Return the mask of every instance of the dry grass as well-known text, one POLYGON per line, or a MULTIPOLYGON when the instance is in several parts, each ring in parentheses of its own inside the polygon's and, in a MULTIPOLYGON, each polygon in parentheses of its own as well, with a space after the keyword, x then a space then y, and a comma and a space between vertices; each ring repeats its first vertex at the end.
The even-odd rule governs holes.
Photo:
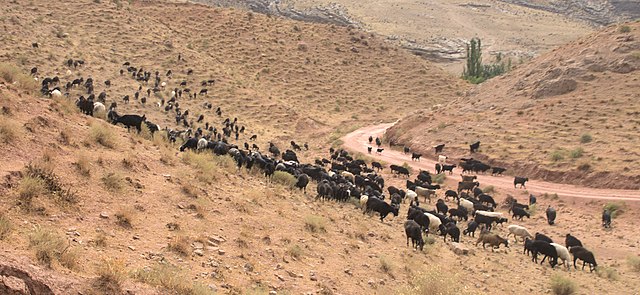
POLYGON ((17 138, 19 133, 20 128, 17 124, 2 116, 0 116, 0 143, 7 144, 14 142, 17 138))
POLYGON ((183 162, 197 169, 200 172, 197 175, 198 180, 210 184, 217 179, 221 173, 220 167, 216 165, 211 155, 206 153, 196 153, 190 151, 183 153, 182 158, 183 162))
POLYGON ((123 187, 122 182, 123 184, 123 178, 117 173, 111 172, 104 175, 101 179, 101 180, 106 189, 112 192, 116 192, 120 191, 123 187))
POLYGON ((390 260, 385 256, 381 256, 380 259, 380 268, 383 272, 388 274, 392 272, 393 268, 393 266, 390 260))
POLYGON ((183 184, 181 189, 182 191, 187 197, 192 198, 198 198, 199 190, 198 188, 189 182, 183 184))
POLYGON ((64 97, 54 97, 53 100, 52 107, 59 112, 66 115, 72 115, 79 114, 80 112, 79 108, 77 107, 71 99, 64 97))
POLYGON ((447 295, 470 294, 470 293, 458 280, 457 275, 449 273, 436 266, 430 266, 424 271, 420 271, 412 276, 412 277, 409 281, 409 285, 398 292, 398 294, 407 295, 428 295, 432 294, 439 295, 447 295))
POLYGON ((596 273, 599 277, 607 279, 611 281, 615 281, 619 279, 619 277, 618 273, 615 268, 603 266, 598 266, 597 270, 596 268, 596 273))
POLYGON ((127 275, 124 261, 119 259, 105 259, 96 266, 96 273, 98 276, 92 284, 92 290, 90 290, 90 294, 118 294, 122 293, 122 284, 126 279, 127 275))
POLYGON ((184 236, 178 236, 168 243, 168 250, 179 255, 183 257, 187 257, 190 255, 191 251, 190 240, 188 237, 184 236))
POLYGON ((13 226, 10 220, 4 215, 0 214, 0 240, 3 240, 8 237, 11 233, 13 229, 13 226))
POLYGON ((283 185, 287 187, 292 188, 294 187, 297 181, 297 179, 292 175, 286 172, 282 171, 275 171, 272 177, 272 181, 279 184, 283 185))
POLYGON ((7 82, 30 92, 35 92, 38 88, 38 82, 34 80, 34 78, 22 72, 20 69, 13 65, 5 63, 0 63, 0 77, 7 82))
POLYGON ((45 183, 41 178, 29 176, 25 176, 20 182, 18 188, 18 192, 19 204, 27 208, 31 208, 32 203, 34 198, 44 195, 48 193, 45 183))
POLYGON ((575 283, 570 279, 558 274, 556 274, 551 277, 551 290, 553 294, 558 295, 570 295, 576 293, 577 287, 575 283))
POLYGON ((636 272, 640 272, 640 256, 630 256, 627 258, 627 262, 631 269, 636 272))
POLYGON ((325 223, 324 219, 322 217, 314 215, 306 215, 304 219, 304 228, 308 231, 312 233, 317 233, 326 232, 325 223))
POLYGON ((604 206, 604 208, 602 209, 607 210, 611 213, 611 217, 613 218, 617 218, 618 217, 622 214, 624 213, 626 205, 623 203, 608 203, 604 206))
MULTIPOLYGON (((176 158, 174 154, 175 153, 174 151, 167 148, 160 147, 160 158, 159 160, 164 164, 168 166, 174 166, 176 162, 176 158)), ((156 136, 157 139, 160 136, 156 136)))
POLYGON ((93 121, 90 126, 88 137, 89 142, 97 143, 105 147, 110 148, 116 148, 116 138, 111 129, 103 122, 93 121))
POLYGON ((133 211, 128 209, 121 209, 115 214, 116 220, 116 224, 126 229, 132 229, 133 227, 133 211))
POLYGON ((105 233, 101 232, 94 238, 93 243, 96 247, 105 248, 106 248, 108 244, 107 240, 107 236, 105 233))
POLYGON ((156 264, 151 267, 135 271, 133 276, 137 281, 152 285, 161 287, 172 293, 184 295, 205 295, 214 294, 214 292, 205 286, 193 281, 183 270, 175 266, 168 264, 156 264))
POLYGON ((299 259, 304 255, 304 251, 300 245, 296 244, 292 244, 287 250, 287 254, 294 258, 299 259))
POLYGON ((433 176, 433 182, 437 183, 438 184, 443 184, 447 178, 446 174, 445 173, 441 173, 433 176))
POLYGON ((80 154, 77 159, 73 164, 80 175, 87 177, 90 177, 91 171, 91 164, 87 155, 85 154, 80 154))
POLYGON ((63 266, 69 269, 77 269, 79 265, 78 261, 79 257, 78 253, 72 249, 69 249, 69 245, 62 236, 51 230, 37 226, 29 235, 29 247, 36 251, 36 257, 39 262, 45 266, 50 267, 54 261, 58 261, 63 266))

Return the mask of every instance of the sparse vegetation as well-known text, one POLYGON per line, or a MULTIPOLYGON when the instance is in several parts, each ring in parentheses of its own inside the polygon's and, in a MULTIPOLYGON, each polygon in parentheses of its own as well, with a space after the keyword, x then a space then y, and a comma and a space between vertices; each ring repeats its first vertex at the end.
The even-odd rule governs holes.
POLYGON ((586 133, 584 134, 580 137, 580 143, 584 144, 589 143, 591 142, 593 138, 592 137, 590 134, 586 133))
POLYGON ((179 255, 183 257, 188 257, 190 254, 190 241, 188 237, 184 236, 178 236, 169 242, 168 246, 168 250, 179 255))
POLYGON ((8 119, 2 116, 0 116, 0 143, 7 144, 12 142, 17 139, 17 134, 19 133, 19 129, 20 127, 16 124, 8 119))
POLYGON ((573 159, 579 158, 583 156, 584 151, 583 148, 579 147, 575 149, 570 151, 570 157, 573 159))
POLYGON ((286 172, 282 171, 275 171, 272 177, 273 182, 281 184, 290 188, 294 187, 297 181, 297 179, 292 175, 286 172))
POLYGON ((0 77, 8 83, 10 84, 14 84, 23 89, 29 92, 35 92, 38 88, 38 84, 32 77, 27 74, 23 73, 20 69, 13 65, 5 63, 0 63, 0 77))
POLYGON ((381 256, 380 259, 380 269, 385 273, 389 273, 391 272, 393 268, 392 264, 388 258, 384 256, 381 256))
POLYGON ((0 240, 3 240, 8 237, 11 232, 12 232, 13 228, 11 221, 5 215, 1 214, 0 215, 0 240))
POLYGON ((156 264, 149 268, 141 269, 134 272, 133 277, 138 281, 152 285, 162 287, 169 291, 177 294, 192 295, 205 295, 214 294, 214 292, 205 286, 193 281, 188 274, 179 268, 170 264, 156 264))
POLYGON ((195 153, 190 151, 183 153, 182 158, 183 162, 199 170, 199 172, 197 175, 198 180, 209 184, 216 180, 221 173, 220 168, 215 164, 211 155, 204 153, 195 153))
POLYGON ((490 186, 486 186, 483 190, 484 193, 494 193, 495 191, 495 187, 492 185, 488 185, 490 186))
POLYGON ((77 204, 79 202, 79 198, 76 193, 69 188, 64 188, 59 179, 54 173, 52 169, 41 165, 35 165, 30 163, 26 167, 25 171, 26 177, 30 183, 28 186, 23 187, 24 191, 20 191, 20 199, 26 201, 25 205, 30 205, 30 201, 37 195, 33 195, 29 197, 30 194, 38 192, 38 194, 52 196, 54 200, 59 206, 64 207, 77 204), (30 193, 29 190, 33 190, 30 193))
POLYGON ((101 179, 101 180, 104 185, 106 189, 112 192, 117 192, 121 190, 122 188, 122 184, 123 180, 122 178, 119 174, 112 172, 105 174, 101 179))
POLYGON ((319 216, 313 215, 307 215, 304 220, 305 228, 306 229, 310 232, 315 233, 326 232, 325 226, 325 222, 323 218, 319 216))
POLYGON ((430 294, 445 295, 451 295, 470 294, 461 282, 458 281, 458 276, 450 274, 436 266, 429 266, 426 271, 421 271, 413 275, 409 281, 409 285, 398 292, 399 294, 406 295, 426 295, 430 294))
POLYGON ((478 84, 487 80, 505 73, 511 69, 511 60, 503 61, 502 55, 500 52, 496 57, 496 62, 491 64, 483 64, 482 55, 481 40, 478 38, 472 38, 466 48, 466 64, 462 76, 462 78, 474 84, 478 84))
POLYGON ((618 280, 619 276, 617 272, 614 268, 610 267, 603 266, 599 266, 596 270, 596 272, 599 277, 614 281, 618 280))
POLYGON ((76 169, 82 176, 89 177, 91 173, 91 165, 87 155, 83 154, 79 154, 77 161, 73 163, 76 168, 76 169))
POLYGON ((39 196, 46 194, 47 192, 44 181, 40 178, 36 177, 26 176, 20 182, 18 187, 18 191, 19 203, 26 208, 30 208, 32 204, 33 199, 39 196))
POLYGON ((115 148, 116 144, 116 140, 115 136, 109 127, 107 127, 105 123, 95 121, 90 124, 88 139, 92 142, 94 142, 108 148, 115 148))
POLYGON ((627 262, 631 269, 636 272, 640 272, 640 256, 630 256, 627 258, 627 262))
POLYGON ((45 266, 50 267, 54 261, 58 261, 62 265, 70 269, 75 269, 78 265, 78 254, 74 251, 70 251, 68 243, 65 242, 64 238, 53 231, 39 226, 36 226, 33 231, 29 235, 29 247, 36 251, 36 257, 39 262, 45 266))
POLYGON ((96 273, 98 276, 94 281, 92 285, 93 291, 98 291, 102 294, 118 294, 122 293, 121 286, 125 280, 127 275, 124 261, 119 259, 104 259, 101 263, 96 266, 96 273))
POLYGON ((116 224, 126 229, 131 229, 133 226, 133 213, 131 210, 125 209, 121 209, 115 214, 116 220, 116 224))
POLYGON ((71 115, 80 113, 80 111, 78 107, 74 104, 72 100, 64 97, 54 97, 52 107, 53 107, 62 114, 71 115))
POLYGON ((104 248, 108 245, 107 242, 107 236, 102 232, 100 232, 93 241, 94 245, 97 247, 104 248))
POLYGON ((571 295, 576 293, 577 287, 575 283, 568 278, 558 274, 554 274, 551 278, 551 289, 554 295, 571 295))
POLYGON ((444 173, 439 173, 441 174, 436 174, 434 175, 432 181, 438 184, 443 184, 447 178, 446 174, 444 173))
POLYGON ((293 244, 288 248, 287 253, 292 257, 298 259, 300 259, 304 253, 303 249, 297 244, 293 244))
POLYGON ((626 25, 622 25, 624 26, 620 26, 618 30, 621 33, 627 33, 631 32, 631 30, 630 26, 626 25))
POLYGON ((564 160, 564 156, 563 152, 559 150, 554 150, 550 155, 551 160, 554 162, 558 162, 564 160))
POLYGON ((611 213, 611 217, 613 218, 617 218, 618 217, 622 214, 624 213, 624 208, 626 207, 624 203, 616 203, 610 202, 605 205, 603 209, 608 211, 611 213))

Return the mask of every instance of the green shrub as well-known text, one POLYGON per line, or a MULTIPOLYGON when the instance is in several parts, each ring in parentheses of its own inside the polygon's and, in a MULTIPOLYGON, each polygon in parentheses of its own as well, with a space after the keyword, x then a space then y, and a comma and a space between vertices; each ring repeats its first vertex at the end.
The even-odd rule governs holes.
POLYGON ((579 147, 570 152, 570 157, 574 159, 582 157, 584 152, 583 148, 579 147))
POLYGON ((592 136, 590 134, 586 133, 582 135, 580 139, 580 142, 584 144, 588 143, 592 141, 592 136))
POLYGON ((558 150, 554 151, 553 151, 550 156, 552 161, 555 162, 562 161, 564 159, 564 155, 563 155, 562 151, 558 150))
POLYGON ((443 184, 447 178, 448 177, 444 174, 446 173, 442 173, 434 175, 433 180, 432 178, 433 182, 434 182, 438 184, 443 184))
POLYGON ((297 181, 296 177, 286 172, 282 171, 275 171, 273 175, 272 176, 272 180, 273 182, 281 184, 288 187, 293 188, 297 182, 297 181))
POLYGON ((625 25, 624 25, 620 27, 618 31, 621 33, 627 33, 631 32, 631 28, 629 26, 625 25))
POLYGON ((575 283, 569 279, 558 274, 556 274, 551 277, 551 289, 554 295, 568 295, 575 294, 577 287, 575 283))
POLYGON ((604 206, 604 210, 610 211, 612 219, 613 218, 615 218, 619 216, 623 213, 624 213, 624 208, 626 207, 624 203, 608 203, 604 206))

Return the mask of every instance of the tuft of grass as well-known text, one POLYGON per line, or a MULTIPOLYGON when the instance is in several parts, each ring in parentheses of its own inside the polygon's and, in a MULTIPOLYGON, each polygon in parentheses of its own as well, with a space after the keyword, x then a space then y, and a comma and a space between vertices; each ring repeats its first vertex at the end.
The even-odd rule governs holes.
POLYGON ((116 138, 112 131, 105 123, 94 121, 90 126, 88 137, 89 141, 97 143, 105 147, 110 148, 115 148, 116 144, 116 138))
POLYGON ((101 263, 96 266, 96 271, 97 277, 92 284, 92 291, 97 291, 101 294, 122 294, 122 287, 121 287, 127 276, 124 261, 119 259, 104 259, 101 263))
POLYGON ((58 112, 63 114, 70 115, 76 114, 80 112, 79 108, 76 106, 72 100, 65 97, 54 97, 53 100, 52 107, 58 112))
POLYGON ((18 196, 20 205, 30 208, 32 204, 33 199, 39 196, 46 195, 47 191, 45 183, 42 179, 37 177, 25 176, 20 182, 18 189, 18 196))
MULTIPOLYGON (((175 164, 175 157, 173 153, 174 152, 167 148, 160 148, 160 161, 164 164, 168 166, 174 166, 175 164)), ((159 138, 159 136, 158 136, 154 138, 159 138)))
POLYGON ((627 25, 622 25, 624 26, 619 27, 618 32, 621 33, 627 33, 631 32, 631 27, 630 27, 627 25))
POLYGON ((584 150, 583 148, 579 147, 575 149, 570 151, 570 157, 573 159, 579 158, 583 156, 584 150))
POLYGON ((13 65, 6 63, 0 63, 0 78, 4 79, 7 83, 16 85, 22 89, 26 90, 30 92, 35 92, 38 88, 38 82, 33 79, 30 75, 24 73, 17 67, 13 65))
POLYGON ((19 133, 20 127, 12 121, 9 120, 4 117, 0 117, 0 143, 7 144, 14 142, 17 138, 19 133))
POLYGON ((213 291, 205 286, 193 281, 189 275, 181 269, 170 264, 156 264, 151 267, 138 270, 133 273, 133 276, 137 281, 151 285, 161 287, 172 293, 178 294, 195 295, 205 295, 214 294, 213 291))
POLYGON ((89 177, 91 173, 91 165, 87 155, 83 154, 79 155, 77 160, 73 164, 76 168, 76 169, 82 176, 89 177))
POLYGON ((427 295, 431 294, 444 295, 452 295, 471 294, 465 286, 461 283, 456 275, 452 275, 436 266, 431 266, 426 268, 426 270, 415 273, 409 281, 409 285, 401 289, 397 294, 408 295, 427 295))
POLYGON ((63 237, 51 230, 37 226, 29 235, 29 247, 36 251, 36 257, 39 262, 45 266, 50 267, 54 261, 58 261, 62 265, 70 269, 75 269, 79 266, 78 259, 79 255, 74 251, 69 251, 68 246, 63 237))
POLYGON ((221 174, 221 169, 215 163, 211 154, 203 153, 197 153, 190 151, 183 153, 182 158, 183 162, 199 170, 199 173, 197 173, 197 177, 199 181, 209 184, 218 179, 221 174))
POLYGON ((624 203, 617 203, 609 202, 611 203, 607 203, 604 207, 604 210, 608 210, 611 214, 611 218, 615 218, 619 216, 623 213, 624 213, 624 208, 626 207, 624 203))
POLYGON ((183 184, 181 189, 184 194, 188 197, 193 198, 198 198, 198 188, 196 187, 192 184, 188 182, 184 184, 183 184))
POLYGON ((403 161, 402 167, 406 168, 409 172, 410 173, 412 173, 412 171, 413 173, 412 168, 408 163, 404 162, 403 161))
POLYGON ((106 248, 108 244, 107 241, 107 236, 102 232, 96 236, 96 237, 93 242, 96 247, 105 248, 106 248))
POLYGON ((79 202, 79 198, 75 191, 72 191, 68 188, 64 188, 60 181, 59 177, 53 172, 53 168, 49 167, 46 165, 33 164, 29 163, 26 167, 25 172, 26 176, 25 178, 37 179, 41 183, 44 190, 44 195, 51 196, 58 205, 64 208, 68 206, 77 204, 79 202))
POLYGON ((183 257, 188 257, 190 254, 190 241, 188 237, 184 236, 178 236, 168 243, 168 250, 183 257))
POLYGON ((385 273, 391 273, 393 269, 393 266, 389 259, 385 256, 381 256, 380 259, 380 269, 385 273))
POLYGON ((586 133, 582 135, 581 135, 580 139, 580 143, 585 144, 591 142, 593 139, 591 135, 587 133, 586 133))
POLYGON ((596 270, 596 272, 599 277, 607 279, 611 281, 615 281, 619 279, 619 277, 618 272, 614 268, 602 266, 599 266, 596 270))
POLYGON ((3 240, 8 237, 13 230, 13 226, 9 219, 4 215, 0 214, 0 240, 3 240))
POLYGON ((122 188, 122 184, 123 180, 121 176, 120 175, 116 173, 110 172, 102 177, 101 179, 106 189, 113 192, 117 192, 121 190, 122 188))
POLYGON ((305 226, 304 224, 305 229, 312 233, 315 233, 326 232, 325 223, 324 219, 322 217, 314 215, 306 215, 304 221, 305 226))
POLYGON ((492 185, 490 185, 486 187, 483 189, 484 194, 485 193, 494 193, 495 191, 495 187, 492 185))
POLYGON ((131 154, 127 154, 122 160, 122 164, 125 169, 131 170, 134 168, 135 164, 135 156, 131 154))
POLYGON ((633 271, 638 272, 640 272, 640 256, 630 256, 627 258, 627 262, 633 271))
POLYGON ((133 228, 133 212, 130 210, 125 209, 121 209, 115 214, 116 220, 116 224, 126 229, 130 229, 133 228))
POLYGON ((441 173, 433 176, 433 182, 434 182, 438 184, 443 184, 447 178, 446 174, 445 173, 441 173))
POLYGON ((282 171, 275 171, 272 177, 273 182, 281 184, 290 188, 293 188, 297 182, 297 179, 292 175, 286 172, 282 171))
POLYGON ((572 281, 568 278, 565 277, 558 274, 556 274, 551 277, 551 289, 554 295, 570 295, 575 294, 577 289, 577 285, 572 281))
POLYGON ((288 248, 287 253, 292 257, 298 259, 300 259, 304 253, 303 249, 297 244, 293 244, 288 248))
POLYGON ((564 160, 564 156, 562 152, 563 151, 558 150, 554 150, 550 155, 551 160, 554 162, 556 162, 564 160))

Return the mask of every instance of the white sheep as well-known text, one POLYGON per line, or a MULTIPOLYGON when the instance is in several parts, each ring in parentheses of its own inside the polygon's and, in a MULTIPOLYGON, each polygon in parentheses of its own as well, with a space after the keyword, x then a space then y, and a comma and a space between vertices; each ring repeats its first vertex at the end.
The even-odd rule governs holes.
POLYGON ((366 211, 366 205, 368 201, 368 196, 363 194, 362 196, 361 194, 360 201, 360 205, 363 211, 366 211))
POLYGON ((442 164, 445 164, 448 157, 443 155, 439 155, 438 158, 438 162, 442 164))
POLYGON ((206 148, 208 143, 208 141, 204 138, 200 138, 197 143, 197 150, 201 150, 206 148))
POLYGON ((563 264, 566 265, 567 269, 570 270, 570 263, 566 263, 571 261, 571 256, 568 249, 564 246, 556 243, 549 243, 552 245, 556 248, 556 251, 558 255, 558 258, 563 260, 563 264))
POLYGON ((474 207, 474 204, 470 201, 462 198, 459 201, 459 205, 465 208, 469 211, 473 211, 474 207))
POLYGON ((517 225, 509 225, 508 227, 509 233, 508 233, 506 238, 508 238, 512 233, 514 236, 516 244, 518 242, 517 237, 519 236, 523 238, 523 243, 526 237, 527 238, 533 239, 533 237, 530 233, 525 227, 517 225))
POLYGON ((327 175, 331 178, 333 178, 335 176, 335 172, 334 172, 330 170, 328 172, 327 170, 327 175))
POLYGON ((425 212, 424 214, 430 219, 429 228, 430 232, 434 232, 438 230, 440 225, 442 223, 440 219, 432 214, 425 212))
POLYGON ((499 217, 497 218, 503 217, 503 213, 501 212, 494 212, 479 210, 478 210, 474 212, 476 212, 476 214, 478 214, 490 217, 499 217))
POLYGON ((431 196, 433 196, 431 195, 436 196, 436 192, 435 190, 431 190, 417 186, 416 185, 415 191, 419 197, 420 196, 425 197, 425 202, 428 198, 430 204, 431 196))
POLYGON ((100 102, 94 102, 93 107, 93 111, 94 115, 103 113, 102 114, 106 113, 106 109, 105 105, 100 102))
POLYGON ((162 88, 164 89, 166 87, 167 83, 166 82, 162 82, 161 85, 162 88))
POLYGON ((351 173, 347 171, 343 171, 341 174, 343 177, 353 183, 355 182, 355 176, 351 173))
POLYGON ((56 89, 54 89, 54 90, 50 92, 51 97, 62 97, 62 94, 60 90, 56 89))

